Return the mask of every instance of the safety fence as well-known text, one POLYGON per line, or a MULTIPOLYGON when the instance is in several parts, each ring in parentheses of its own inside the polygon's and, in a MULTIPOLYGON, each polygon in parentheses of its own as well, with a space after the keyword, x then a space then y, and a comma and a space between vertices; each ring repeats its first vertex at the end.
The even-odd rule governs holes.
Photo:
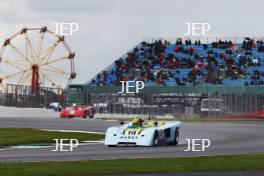
POLYGON ((120 114, 143 115, 152 115, 165 116, 170 115, 176 117, 192 117, 196 115, 201 116, 212 116, 214 117, 228 114, 231 115, 247 115, 262 110, 264 106, 264 86, 215 86, 212 85, 208 86, 183 86, 145 87, 140 93, 124 94, 116 93, 121 90, 121 87, 116 86, 106 87, 98 87, 84 86, 77 89, 67 89, 66 104, 76 103, 81 104, 89 104, 94 106, 98 114, 120 114))
POLYGON ((12 85, 7 85, 5 92, 0 93, 0 105, 4 106, 25 107, 49 107, 49 104, 53 102, 58 102, 63 106, 69 106, 73 103, 89 105, 93 105, 95 108, 98 115, 103 114, 135 115, 156 116, 190 117, 197 116, 205 117, 203 116, 217 117, 225 115, 248 115, 264 110, 264 86, 186 86, 164 86, 146 87, 139 93, 124 94, 118 93, 122 88, 117 86, 105 87, 94 87, 83 85, 73 85, 65 90, 54 88, 48 88, 40 87, 37 94, 31 94, 30 87, 28 86, 12 85))
POLYGON ((59 102, 64 105, 65 100, 65 96, 64 91, 65 90, 57 88, 39 87, 35 92, 33 95, 31 92, 31 86, 18 85, 8 84, 9 85, 5 85, 4 91, 0 93, 0 105, 4 106, 23 107, 49 107, 49 104, 53 102, 59 102))

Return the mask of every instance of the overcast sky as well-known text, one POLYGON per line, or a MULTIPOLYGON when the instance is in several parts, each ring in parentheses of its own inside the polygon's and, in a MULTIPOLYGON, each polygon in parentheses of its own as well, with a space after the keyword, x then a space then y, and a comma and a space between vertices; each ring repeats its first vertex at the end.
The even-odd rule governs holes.
POLYGON ((181 36, 187 32, 187 27, 186 22, 205 22, 211 24, 211 30, 207 36, 264 36, 264 22, 263 18, 264 8, 264 1, 258 0, 155 0, 52 0, 0 0, 0 40, 1 42, 24 26, 33 27, 48 26, 51 30, 55 31, 54 22, 74 22, 79 24, 79 31, 74 33, 72 36, 67 36, 66 40, 70 46, 76 53, 76 65, 77 77, 74 83, 84 83, 106 67, 145 38, 156 37, 170 37, 175 38, 181 36))

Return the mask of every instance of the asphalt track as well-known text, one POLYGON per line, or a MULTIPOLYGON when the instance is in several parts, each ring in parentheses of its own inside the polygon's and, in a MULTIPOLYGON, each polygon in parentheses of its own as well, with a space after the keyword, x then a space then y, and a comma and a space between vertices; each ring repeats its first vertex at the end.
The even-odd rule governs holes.
MULTIPOLYGON (((32 149, 10 149, 0 150, 0 162, 21 161, 39 161, 76 160, 99 159, 131 158, 152 157, 166 157, 189 156, 211 155, 228 154, 239 154, 264 153, 264 124, 238 124, 216 123, 183 123, 183 127, 180 131, 180 142, 178 146, 139 147, 121 147, 109 148, 101 144, 89 144, 80 146, 71 152, 52 152, 53 147, 32 149), (203 152, 190 152, 183 151, 188 148, 186 138, 190 139, 201 138, 211 140, 211 146, 203 152)), ((8 127, 17 128, 27 128, 50 129, 72 130, 104 132, 108 126, 119 125, 119 123, 114 121, 108 121, 92 119, 63 119, 55 118, 51 119, 47 118, 0 118, 0 128, 8 127)))

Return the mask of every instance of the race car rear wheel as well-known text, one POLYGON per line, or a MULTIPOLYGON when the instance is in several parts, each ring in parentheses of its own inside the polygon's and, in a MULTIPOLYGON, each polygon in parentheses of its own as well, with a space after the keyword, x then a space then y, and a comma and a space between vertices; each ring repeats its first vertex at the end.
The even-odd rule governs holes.
POLYGON ((175 132, 174 145, 178 145, 179 141, 179 130, 177 129, 176 128, 175 132))
POLYGON ((155 131, 154 134, 153 142, 153 146, 157 146, 159 144, 158 131, 155 131))

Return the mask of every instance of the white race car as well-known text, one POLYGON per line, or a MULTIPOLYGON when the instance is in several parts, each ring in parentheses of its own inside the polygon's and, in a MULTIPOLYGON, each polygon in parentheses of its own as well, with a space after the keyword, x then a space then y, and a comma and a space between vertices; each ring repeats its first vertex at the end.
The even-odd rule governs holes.
POLYGON ((112 127, 108 128, 106 133, 105 140, 105 145, 109 146, 110 147, 116 146, 124 144, 125 145, 147 146, 166 145, 170 144, 174 145, 177 145, 179 141, 179 129, 181 128, 181 124, 179 121, 175 122, 163 122, 151 121, 147 122, 141 119, 135 119, 131 122, 126 124, 124 124, 118 127, 112 127))

